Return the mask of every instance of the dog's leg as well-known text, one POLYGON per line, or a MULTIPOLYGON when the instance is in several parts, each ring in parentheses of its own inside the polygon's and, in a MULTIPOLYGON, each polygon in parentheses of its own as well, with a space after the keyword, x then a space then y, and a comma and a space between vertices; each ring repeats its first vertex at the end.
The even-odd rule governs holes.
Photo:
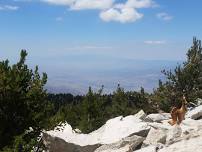
POLYGON ((173 118, 169 121, 168 122, 169 124, 173 126, 174 125, 177 123, 177 113, 178 109, 175 107, 173 107, 171 111, 171 118, 173 118))

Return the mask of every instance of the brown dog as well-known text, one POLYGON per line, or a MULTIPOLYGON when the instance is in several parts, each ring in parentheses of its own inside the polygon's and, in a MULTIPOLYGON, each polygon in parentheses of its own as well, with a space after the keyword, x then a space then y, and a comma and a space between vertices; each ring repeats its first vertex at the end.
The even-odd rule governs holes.
POLYGON ((187 101, 185 96, 183 95, 182 105, 181 108, 173 107, 171 111, 171 115, 172 119, 169 121, 168 122, 169 124, 173 126, 174 125, 177 123, 178 124, 179 124, 185 119, 185 115, 187 111, 187 101))

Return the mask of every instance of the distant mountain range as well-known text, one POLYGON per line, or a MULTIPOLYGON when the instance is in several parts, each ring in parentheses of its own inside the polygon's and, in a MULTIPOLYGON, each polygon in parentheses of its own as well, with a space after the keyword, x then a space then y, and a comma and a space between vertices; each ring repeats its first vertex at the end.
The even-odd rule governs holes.
POLYGON ((158 86, 158 79, 166 79, 161 72, 164 69, 169 70, 174 69, 177 64, 181 64, 183 61, 176 61, 154 60, 122 60, 118 61, 112 65, 100 67, 97 68, 93 66, 90 68, 83 67, 79 69, 77 68, 73 69, 63 68, 57 69, 56 67, 54 71, 48 71, 49 80, 46 86, 48 92, 57 93, 64 93, 81 94, 85 94, 87 91, 90 85, 94 90, 98 90, 104 84, 104 92, 107 93, 113 92, 116 88, 119 83, 125 90, 139 90, 143 86, 147 92, 152 92, 154 88, 158 86))

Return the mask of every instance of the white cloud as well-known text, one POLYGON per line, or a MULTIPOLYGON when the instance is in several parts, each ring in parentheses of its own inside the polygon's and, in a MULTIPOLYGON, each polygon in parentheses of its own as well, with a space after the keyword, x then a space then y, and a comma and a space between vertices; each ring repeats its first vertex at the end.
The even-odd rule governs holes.
POLYGON ((149 41, 144 41, 145 44, 157 45, 162 44, 166 44, 166 41, 162 40, 155 41, 151 40, 147 40, 149 41))
MULTIPOLYGON (((153 7, 157 5, 154 1, 155 0, 125 0, 125 2, 119 3, 115 0, 39 0, 50 4, 58 5, 62 5, 66 6, 70 8, 70 10, 81 10, 94 9, 101 10, 100 15, 99 15, 102 20, 107 22, 114 21, 120 22, 123 23, 134 22, 140 19, 145 15, 141 13, 139 13, 138 9, 145 8, 149 8, 153 7)), ((169 17, 164 16, 164 18, 168 20, 169 17)))
POLYGON ((155 5, 155 3, 151 0, 128 0, 125 5, 125 7, 140 8, 148 8, 155 5))
POLYGON ((174 19, 173 18, 173 16, 171 16, 168 14, 164 12, 160 13, 159 13, 155 16, 157 16, 157 18, 167 21, 174 19))
POLYGON ((10 5, 0 5, 0 10, 4 10, 7 11, 5 10, 10 11, 15 11, 19 9, 19 7, 18 6, 10 5))
POLYGON ((60 5, 68 5, 66 6, 71 5, 77 0, 42 0, 40 1, 46 2, 51 4, 60 5))
POLYGON ((105 21, 107 22, 112 21, 117 21, 122 23, 133 22, 143 17, 143 14, 138 13, 135 9, 131 8, 125 8, 119 9, 115 8, 111 8, 111 9, 104 11, 100 13, 100 18, 105 21))
POLYGON ((76 10, 91 9, 105 9, 109 8, 113 5, 114 1, 115 0, 42 0, 40 1, 46 2, 50 4, 60 5, 64 5, 69 6, 72 10, 76 10))
POLYGON ((134 22, 142 18, 144 15, 138 12, 137 9, 143 8, 147 8, 152 7, 155 3, 154 4, 153 0, 128 0, 124 3, 120 3, 116 4, 111 8, 107 10, 105 10, 100 13, 100 17, 102 20, 107 22, 112 21, 117 21, 122 23, 133 22, 134 22))
POLYGON ((72 6, 71 4, 71 9, 76 10, 91 9, 101 9, 101 10, 109 8, 113 5, 114 1, 115 0, 76 0, 73 4, 72 6))

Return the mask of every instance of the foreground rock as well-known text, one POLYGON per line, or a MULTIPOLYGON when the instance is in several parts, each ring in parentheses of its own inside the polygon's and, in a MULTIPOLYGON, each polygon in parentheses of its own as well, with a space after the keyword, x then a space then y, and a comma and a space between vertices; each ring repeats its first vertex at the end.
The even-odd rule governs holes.
POLYGON ((197 120, 198 119, 202 118, 202 105, 199 106, 193 109, 187 113, 186 118, 189 118, 197 120))
POLYGON ((60 138, 69 143, 71 143, 82 146, 90 145, 103 144, 109 144, 114 143, 119 141, 123 138, 133 135, 137 135, 139 136, 146 137, 150 129, 150 126, 145 122, 138 118, 134 115, 133 116, 131 115, 132 116, 122 117, 122 116, 111 119, 106 122, 107 123, 97 130, 90 133, 91 134, 86 134, 76 133, 68 123, 64 124, 61 126, 54 129, 55 130, 47 131, 46 133, 51 136, 60 138))
POLYGON ((42 139, 44 144, 48 150, 48 152, 94 152, 97 148, 101 146, 101 145, 98 144, 94 145, 81 146, 70 143, 65 142, 63 139, 57 137, 53 137, 47 134, 43 134, 43 138, 42 139))
POLYGON ((136 114, 133 116, 139 119, 143 120, 147 117, 146 113, 142 110, 141 110, 136 114))
POLYGON ((146 136, 146 140, 144 140, 142 147, 145 147, 151 145, 157 145, 159 143, 165 144, 166 143, 167 131, 168 130, 163 129, 159 129, 151 128, 149 132, 147 138, 146 136))
POLYGON ((169 113, 161 113, 159 114, 152 114, 148 115, 145 119, 145 121, 150 122, 160 122, 164 120, 167 120, 171 118, 169 113))
POLYGON ((135 152, 156 152, 164 147, 164 145, 159 143, 155 145, 151 145, 140 149, 138 150, 133 151, 135 152))
POLYGON ((156 152, 157 151, 157 147, 153 145, 151 146, 150 146, 137 150, 133 151, 136 152, 156 152))
POLYGON ((143 142, 145 138, 135 135, 134 135, 130 137, 127 137, 123 139, 118 142, 112 144, 104 145, 95 150, 95 152, 130 152, 134 150, 143 142))
POLYGON ((170 144, 174 143, 177 138, 181 137, 182 133, 182 130, 180 126, 178 125, 174 125, 176 126, 172 126, 174 127, 168 131, 166 140, 166 144, 170 144))
POLYGON ((197 98, 199 99, 196 99, 196 102, 198 106, 202 105, 202 99, 201 98, 197 98))
POLYGON ((88 134, 81 133, 78 129, 74 130, 72 128, 69 124, 65 123, 61 125, 53 130, 45 132, 43 139, 46 146, 50 152, 94 152, 137 152, 192 152, 190 151, 198 152, 202 152, 202 120, 193 120, 196 119, 200 119, 200 109, 202 106, 200 106, 188 112, 185 120, 179 125, 172 126, 167 123, 170 118, 169 114, 165 113, 155 114, 151 114, 147 116, 142 110, 137 114, 125 117, 120 116, 109 120, 100 128, 88 134))
POLYGON ((195 134, 195 136, 190 135, 190 137, 188 138, 184 138, 184 139, 174 143, 164 148, 159 150, 159 152, 201 152, 202 150, 202 135, 200 134, 195 134))

